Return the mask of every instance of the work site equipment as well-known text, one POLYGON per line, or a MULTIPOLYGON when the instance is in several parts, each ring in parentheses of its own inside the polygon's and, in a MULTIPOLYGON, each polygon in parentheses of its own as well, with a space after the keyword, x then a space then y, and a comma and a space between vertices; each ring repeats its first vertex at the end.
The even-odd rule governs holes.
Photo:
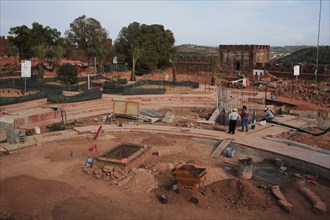
POLYGON ((177 167, 171 171, 175 179, 176 183, 178 189, 186 189, 193 190, 195 196, 198 192, 202 192, 206 178, 207 173, 205 168, 198 168, 193 165, 184 165, 180 167, 177 167))

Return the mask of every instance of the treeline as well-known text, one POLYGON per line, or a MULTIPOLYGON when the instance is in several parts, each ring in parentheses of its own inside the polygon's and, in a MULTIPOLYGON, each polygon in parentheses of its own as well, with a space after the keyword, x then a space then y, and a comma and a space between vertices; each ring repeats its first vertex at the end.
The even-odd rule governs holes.
POLYGON ((108 31, 102 26, 100 22, 93 18, 88 18, 84 14, 73 21, 65 32, 63 37, 57 29, 34 22, 31 28, 25 25, 10 28, 8 39, 11 43, 11 56, 19 56, 19 59, 29 59, 33 57, 38 57, 41 65, 41 74, 43 71, 43 64, 45 60, 55 60, 54 48, 61 52, 59 56, 74 59, 78 59, 87 62, 93 63, 96 58, 98 70, 103 72, 105 64, 113 63, 113 58, 117 57, 117 63, 126 63, 131 67, 135 64, 137 71, 146 72, 171 66, 170 60, 174 60, 176 55, 176 51, 174 47, 175 38, 171 30, 165 29, 163 25, 156 24, 148 25, 135 22, 131 23, 127 27, 123 27, 114 42, 108 37, 108 31))

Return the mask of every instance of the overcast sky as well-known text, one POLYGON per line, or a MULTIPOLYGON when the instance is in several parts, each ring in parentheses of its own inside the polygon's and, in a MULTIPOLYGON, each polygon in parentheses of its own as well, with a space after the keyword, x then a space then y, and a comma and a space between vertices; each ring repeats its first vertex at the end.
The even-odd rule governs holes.
MULTIPOLYGON (((25 0, 1 0, 1 36, 7 36, 11 27, 25 25, 31 28, 31 24, 35 22, 57 29, 64 36, 65 31, 75 19, 82 15, 94 18, 108 31, 109 37, 115 40, 123 27, 127 27, 132 22, 149 25, 154 24, 160 24, 173 32, 176 41, 174 45, 189 44, 212 46, 217 46, 221 44, 262 44, 274 46, 295 45, 317 45, 319 17, 320 0, 272 0, 268 1, 258 0, 252 1, 248 0, 240 1, 236 0, 190 1, 179 1, 175 0, 169 1, 128 1, 124 0, 120 1, 87 1, 69 0, 61 1, 39 0, 35 1, 25 0)), ((320 45, 330 45, 330 0, 322 0, 320 39, 320 45)))

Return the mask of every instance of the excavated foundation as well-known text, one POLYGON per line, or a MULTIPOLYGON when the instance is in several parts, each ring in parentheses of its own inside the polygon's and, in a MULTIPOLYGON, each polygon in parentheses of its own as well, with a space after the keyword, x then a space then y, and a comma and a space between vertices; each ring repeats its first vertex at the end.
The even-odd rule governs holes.
POLYGON ((149 155, 150 146, 146 146, 141 144, 127 143, 120 143, 100 154, 97 158, 98 164, 100 164, 103 166, 108 165, 113 166, 117 166, 123 168, 124 170, 128 170, 138 165, 144 161, 149 155))

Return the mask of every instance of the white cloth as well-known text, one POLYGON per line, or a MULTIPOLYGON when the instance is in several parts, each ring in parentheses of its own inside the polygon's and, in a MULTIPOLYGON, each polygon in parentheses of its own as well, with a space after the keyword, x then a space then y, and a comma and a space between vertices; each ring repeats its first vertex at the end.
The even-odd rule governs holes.
POLYGON ((239 119, 240 121, 241 117, 237 112, 233 112, 231 113, 230 113, 228 117, 230 121, 231 120, 238 120, 239 119))

